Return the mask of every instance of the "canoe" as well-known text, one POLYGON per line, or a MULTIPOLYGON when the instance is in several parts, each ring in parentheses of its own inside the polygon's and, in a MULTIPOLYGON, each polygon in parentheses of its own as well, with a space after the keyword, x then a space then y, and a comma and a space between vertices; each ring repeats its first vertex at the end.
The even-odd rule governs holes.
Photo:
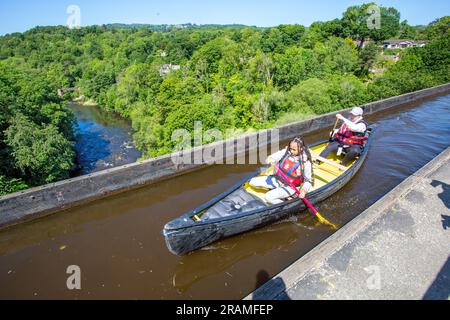
MULTIPOLYGON (((282 204, 272 205, 266 202, 264 196, 268 189, 255 189, 249 185, 249 181, 256 176, 265 176, 273 174, 273 169, 266 166, 261 168, 242 181, 238 183, 228 190, 195 209, 166 224, 163 230, 165 241, 169 251, 176 255, 184 255, 208 245, 221 239, 262 227, 288 217, 291 214, 300 212, 306 208, 302 200, 295 196, 285 200, 282 204)), ((365 160, 374 135, 374 128, 369 128, 367 141, 363 151, 358 158, 343 168, 339 168, 340 157, 333 154, 328 157, 327 161, 320 164, 314 164, 313 177, 314 182, 313 188, 307 196, 308 200, 314 204, 324 200, 335 193, 348 183, 361 167, 365 160)), ((328 140, 319 142, 309 146, 314 157, 319 155, 326 147, 329 142, 328 140)))

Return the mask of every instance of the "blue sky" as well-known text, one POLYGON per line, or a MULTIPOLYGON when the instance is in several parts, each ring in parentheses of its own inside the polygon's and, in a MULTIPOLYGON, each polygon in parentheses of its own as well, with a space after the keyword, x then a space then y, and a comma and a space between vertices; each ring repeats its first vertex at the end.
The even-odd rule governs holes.
MULTIPOLYGON (((38 25, 66 25, 69 16, 66 12, 69 5, 78 5, 81 10, 81 26, 97 24, 116 23, 180 24, 189 22, 200 24, 228 24, 235 23, 262 26, 297 23, 308 26, 315 21, 323 21, 339 18, 348 6, 371 1, 343 0, 270 0, 167 0, 35 0, 0 0, 0 35, 13 32, 22 32, 38 25)), ((378 5, 395 7, 402 13, 402 20, 406 19, 412 24, 427 24, 437 18, 450 14, 450 0, 432 0, 428 1, 408 0, 377 0, 378 5)))

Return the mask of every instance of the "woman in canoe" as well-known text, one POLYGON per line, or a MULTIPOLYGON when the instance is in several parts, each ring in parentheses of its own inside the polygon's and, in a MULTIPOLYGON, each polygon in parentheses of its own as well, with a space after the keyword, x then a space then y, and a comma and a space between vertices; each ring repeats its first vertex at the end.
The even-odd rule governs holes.
POLYGON ((286 148, 275 153, 268 157, 267 163, 275 166, 275 175, 253 178, 250 182, 251 187, 271 189, 265 196, 266 201, 271 204, 278 204, 297 193, 289 185, 286 181, 286 179, 291 183, 300 189, 301 195, 299 196, 303 199, 312 187, 312 161, 311 152, 304 142, 303 138, 297 136, 286 148))
POLYGON ((334 131, 332 136, 336 136, 335 141, 331 142, 327 147, 320 155, 322 158, 327 158, 330 153, 335 153, 340 156, 342 150, 346 152, 345 156, 342 160, 340 164, 345 166, 346 165, 358 157, 362 152, 367 141, 367 131, 368 125, 363 118, 363 109, 359 107, 352 108, 350 120, 345 118, 340 114, 337 114, 336 117, 344 122, 340 129, 334 131))

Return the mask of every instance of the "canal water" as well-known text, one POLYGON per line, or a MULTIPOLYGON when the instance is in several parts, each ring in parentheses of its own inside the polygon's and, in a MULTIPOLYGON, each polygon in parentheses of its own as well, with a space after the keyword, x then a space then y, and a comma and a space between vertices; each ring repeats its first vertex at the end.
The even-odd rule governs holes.
MULTIPOLYGON (((201 204, 230 187, 255 170, 256 166, 223 165, 210 167, 152 185, 104 199, 33 222, 0 232, 0 298, 123 299, 240 299, 304 255, 334 232, 326 226, 319 224, 309 213, 304 212, 275 224, 221 241, 184 257, 173 256, 167 249, 161 232, 165 223, 201 204), (69 291, 66 286, 67 277, 66 268, 75 264, 81 268, 81 291, 69 291)), ((392 111, 368 117, 369 122, 376 125, 377 131, 365 163, 350 183, 330 198, 317 205, 323 216, 342 227, 450 145, 450 95, 445 95, 403 106, 392 111)), ((308 143, 326 138, 329 129, 306 136, 308 143)), ((441 219, 441 213, 436 211, 436 219, 441 219)))
POLYGON ((136 162, 141 157, 141 153, 135 147, 132 140, 132 130, 130 122, 122 118, 115 114, 106 112, 97 106, 86 106, 76 103, 70 103, 69 108, 75 113, 76 119, 75 135, 76 139, 77 164, 79 168, 75 175, 83 175, 103 170, 114 167, 136 162))

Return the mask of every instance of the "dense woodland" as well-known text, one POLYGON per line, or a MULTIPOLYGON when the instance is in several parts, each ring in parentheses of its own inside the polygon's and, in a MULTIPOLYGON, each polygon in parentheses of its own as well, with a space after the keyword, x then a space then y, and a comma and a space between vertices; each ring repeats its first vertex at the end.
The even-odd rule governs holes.
POLYGON ((113 25, 85 27, 71 30, 65 27, 37 27, 26 32, 0 36, 0 195, 67 178, 75 160, 73 125, 75 117, 67 107, 67 101, 80 96, 98 103, 100 107, 130 119, 134 130, 134 142, 147 158, 171 152, 175 142, 171 138, 173 131, 178 128, 193 129, 195 121, 202 121, 204 129, 234 130, 235 134, 270 127, 332 111, 449 82, 450 68, 450 17, 444 17, 426 26, 413 27, 401 19, 397 9, 381 7, 381 30, 367 28, 367 7, 371 4, 349 7, 339 20, 313 23, 309 28, 299 25, 282 25, 271 28, 236 26, 205 26, 187 25, 177 26, 113 25), (426 40, 426 47, 382 52, 381 41, 393 38, 426 40), (160 71, 164 64, 180 65, 180 69, 161 76, 160 71), (58 88, 80 88, 62 97, 57 96, 58 88), (371 40, 367 46, 362 47, 354 40, 371 40), (392 59, 392 54, 401 54, 398 63, 392 59))

